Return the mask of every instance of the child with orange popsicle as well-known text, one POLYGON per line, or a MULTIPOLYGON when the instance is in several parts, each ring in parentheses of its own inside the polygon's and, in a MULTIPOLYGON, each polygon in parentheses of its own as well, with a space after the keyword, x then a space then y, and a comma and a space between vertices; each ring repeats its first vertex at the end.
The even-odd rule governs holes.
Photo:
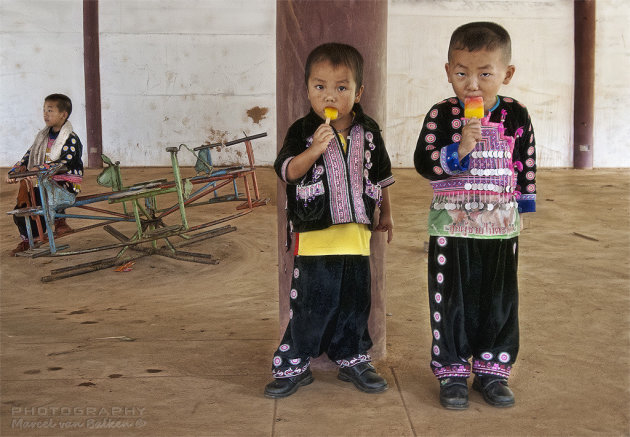
POLYGON ((292 395, 300 387, 310 384, 314 380, 309 360, 324 353, 339 366, 337 378, 367 393, 380 393, 388 388, 387 381, 374 369, 368 351, 372 345, 368 324, 371 303, 370 240, 373 231, 387 232, 388 243, 392 239, 393 223, 388 192, 389 185, 394 183, 390 161, 378 124, 364 113, 359 102, 363 92, 363 58, 353 46, 337 43, 328 43, 315 48, 308 57, 305 68, 305 79, 310 112, 290 126, 274 166, 277 174, 286 184, 287 203, 286 208, 288 227, 295 244, 290 296, 290 320, 279 346, 274 352, 272 370, 274 379, 265 387, 264 395, 271 398, 282 398, 292 395))
POLYGON ((440 384, 440 404, 448 409, 464 409, 468 407, 468 377, 474 373, 473 389, 480 391, 486 403, 498 407, 514 406, 514 395, 507 382, 519 349, 517 265, 518 253, 518 238, 521 228, 520 213, 535 211, 535 140, 531 121, 526 108, 514 99, 498 95, 501 85, 511 82, 516 67, 510 64, 511 52, 510 35, 497 23, 475 22, 458 27, 451 36, 445 73, 456 95, 433 106, 425 118, 414 155, 415 168, 424 177, 430 180, 434 193, 429 215, 428 287, 432 334, 431 367, 440 384))

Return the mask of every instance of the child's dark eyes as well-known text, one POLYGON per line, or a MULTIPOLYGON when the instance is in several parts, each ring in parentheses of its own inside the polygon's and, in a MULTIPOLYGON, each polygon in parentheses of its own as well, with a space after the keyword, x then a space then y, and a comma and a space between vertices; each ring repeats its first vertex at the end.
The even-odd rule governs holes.
POLYGON ((347 90, 347 87, 343 86, 339 86, 338 89, 339 91, 343 91, 347 90))

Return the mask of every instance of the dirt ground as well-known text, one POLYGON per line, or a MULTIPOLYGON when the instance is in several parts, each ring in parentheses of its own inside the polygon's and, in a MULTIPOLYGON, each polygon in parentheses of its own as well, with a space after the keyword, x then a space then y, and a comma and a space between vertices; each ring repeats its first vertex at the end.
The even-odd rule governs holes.
MULTIPOLYGON (((50 283, 39 281, 52 270, 113 255, 113 251, 68 257, 14 258, 6 255, 17 243, 16 230, 9 215, 0 221, 0 348, 1 435, 6 436, 54 435, 173 436, 205 435, 234 436, 478 436, 630 436, 630 320, 630 207, 630 170, 540 170, 538 212, 528 218, 519 245, 521 350, 511 380, 517 405, 505 411, 487 406, 479 394, 471 390, 469 410, 458 412, 443 410, 437 400, 438 386, 429 368, 430 336, 426 282, 426 224, 430 186, 412 170, 395 170, 396 183, 391 189, 396 230, 387 254, 387 357, 374 364, 388 380, 391 388, 381 395, 367 395, 336 379, 335 372, 315 369, 315 382, 285 400, 264 399, 262 389, 270 379, 270 360, 278 340, 278 305, 276 179, 271 169, 257 170, 262 193, 271 203, 231 222, 238 230, 185 248, 190 251, 211 254, 221 262, 216 265, 195 264, 154 255, 139 259, 130 272, 115 272, 113 268, 50 283)), ((116 242, 113 237, 98 228, 58 239, 75 250, 116 242)), ((189 223, 196 224, 236 212, 233 203, 188 208, 189 223)), ((168 168, 123 169, 127 183, 172 176, 168 168)), ((6 212, 14 206, 15 186, 1 185, 0 208, 6 212)), ((87 193, 106 191, 94 182, 98 172, 90 169, 83 189, 87 193)), ((116 224, 116 228, 130 236, 133 226, 116 224)), ((73 228, 85 223, 71 218, 73 228)))

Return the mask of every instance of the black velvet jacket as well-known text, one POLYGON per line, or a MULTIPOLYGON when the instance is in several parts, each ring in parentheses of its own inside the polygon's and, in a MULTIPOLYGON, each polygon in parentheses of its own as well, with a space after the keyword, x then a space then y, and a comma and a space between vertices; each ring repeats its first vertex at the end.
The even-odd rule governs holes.
POLYGON ((304 117, 298 120, 290 127, 274 165, 276 173, 286 183, 287 203, 287 220, 293 231, 300 232, 324 229, 332 225, 352 222, 371 225, 375 207, 382 199, 382 189, 394 183, 390 160, 378 124, 364 113, 360 105, 355 103, 353 110, 355 117, 348 135, 348 145, 346 153, 337 137, 304 176, 296 181, 287 181, 286 170, 291 159, 303 152, 310 146, 314 132, 325 121, 312 110, 304 117))

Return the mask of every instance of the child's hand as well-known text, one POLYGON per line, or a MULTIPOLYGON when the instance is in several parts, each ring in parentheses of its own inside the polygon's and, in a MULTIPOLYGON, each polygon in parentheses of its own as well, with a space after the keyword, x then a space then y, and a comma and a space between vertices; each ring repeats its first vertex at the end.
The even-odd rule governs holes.
POLYGON ((326 124, 321 124, 314 133, 313 137, 313 141, 310 147, 315 153, 316 151, 318 157, 325 152, 329 144, 334 137, 334 133, 332 127, 326 124))
POLYGON ((387 244, 391 242, 393 238, 393 232, 394 224, 393 219, 390 213, 384 213, 382 209, 381 212, 378 225, 376 226, 375 231, 382 232, 388 232, 387 244))
POLYGON ((471 118, 462 129, 462 138, 458 149, 459 159, 460 161, 471 152, 475 147, 477 142, 481 141, 482 137, 481 132, 481 121, 475 118, 471 118))

